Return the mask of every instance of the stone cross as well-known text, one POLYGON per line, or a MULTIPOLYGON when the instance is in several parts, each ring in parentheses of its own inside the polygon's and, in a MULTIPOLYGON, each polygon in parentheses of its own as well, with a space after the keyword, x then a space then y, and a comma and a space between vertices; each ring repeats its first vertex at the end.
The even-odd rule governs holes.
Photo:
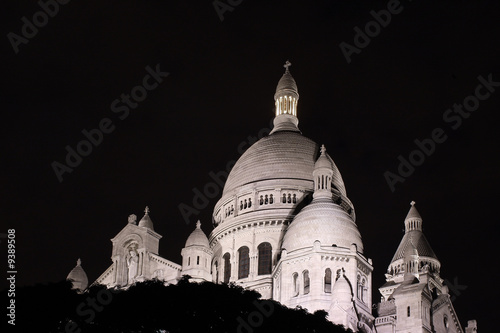
POLYGON ((286 71, 290 70, 287 68, 290 67, 292 64, 287 60, 283 67, 287 70, 286 71))

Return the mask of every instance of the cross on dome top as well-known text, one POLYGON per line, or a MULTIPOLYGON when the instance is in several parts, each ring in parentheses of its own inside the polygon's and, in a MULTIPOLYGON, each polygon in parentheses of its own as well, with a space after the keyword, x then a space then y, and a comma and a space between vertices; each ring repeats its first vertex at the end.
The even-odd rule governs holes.
POLYGON ((289 68, 292 64, 288 59, 283 66, 286 70, 287 71, 289 71, 289 68))
POLYGON ((321 155, 325 155, 326 151, 326 147, 324 145, 323 143, 320 149, 321 155))
POLYGON ((77 263, 78 266, 81 266, 81 260, 82 259, 78 258, 77 263))
POLYGON ((148 206, 146 206, 144 211, 146 215, 148 215, 150 211, 148 206))
POLYGON ((413 206, 417 203, 415 201, 411 201, 410 204, 412 206, 413 206))
POLYGON ((196 228, 199 229, 201 228, 201 223, 199 219, 196 223, 196 228))

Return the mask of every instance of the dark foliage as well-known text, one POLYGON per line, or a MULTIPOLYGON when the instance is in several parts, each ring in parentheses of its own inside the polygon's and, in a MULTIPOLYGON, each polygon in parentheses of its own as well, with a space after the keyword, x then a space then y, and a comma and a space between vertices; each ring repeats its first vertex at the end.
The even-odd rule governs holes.
POLYGON ((243 333, 284 332, 349 332, 342 327, 333 324, 326 319, 327 315, 326 311, 318 311, 312 314, 301 308, 290 309, 272 301, 259 299, 260 295, 254 291, 250 291, 234 285, 219 285, 211 283, 191 283, 185 277, 176 285, 165 286, 161 281, 149 281, 135 284, 127 290, 109 290, 102 286, 95 286, 82 295, 72 291, 68 282, 48 285, 20 288, 16 296, 18 307, 16 327, 19 331, 54 332, 165 332, 173 333, 184 332, 239 332, 243 333))

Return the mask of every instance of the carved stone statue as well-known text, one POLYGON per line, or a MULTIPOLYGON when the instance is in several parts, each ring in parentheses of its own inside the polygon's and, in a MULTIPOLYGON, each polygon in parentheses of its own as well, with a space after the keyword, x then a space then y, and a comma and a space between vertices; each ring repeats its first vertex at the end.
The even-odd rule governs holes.
POLYGON ((128 223, 132 224, 136 224, 137 216, 134 214, 130 214, 132 215, 129 215, 128 219, 128 223))
POLYGON ((135 278, 136 278, 138 271, 138 263, 139 259, 137 253, 134 249, 130 249, 132 250, 129 250, 129 255, 127 259, 128 275, 128 282, 129 284, 133 283, 135 278))

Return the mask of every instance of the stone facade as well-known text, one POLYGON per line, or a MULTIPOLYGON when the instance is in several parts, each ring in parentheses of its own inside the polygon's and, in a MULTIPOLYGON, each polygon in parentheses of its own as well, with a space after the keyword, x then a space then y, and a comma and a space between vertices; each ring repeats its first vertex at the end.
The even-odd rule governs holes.
MULTIPOLYGON (((213 212, 213 230, 207 238, 199 221, 182 250, 182 264, 178 265, 158 255, 159 234, 154 231, 148 208, 138 225, 134 214, 130 216, 128 223, 112 241, 113 245, 112 264, 94 283, 124 288, 135 282, 156 278, 175 284, 182 275, 189 275, 193 281, 210 281, 216 283, 235 283, 257 291, 265 298, 273 299, 289 307, 301 306, 312 312, 319 310, 327 311, 329 320, 360 332, 413 332, 463 332, 451 302, 448 290, 439 274, 441 265, 422 232, 422 220, 413 202, 405 222, 406 231, 387 271, 386 282, 379 290, 382 296, 380 304, 372 305, 372 260, 364 254, 362 238, 357 227, 354 207, 349 198, 340 172, 324 147, 303 136, 298 127, 297 113, 299 96, 297 86, 286 63, 285 72, 278 84, 275 95, 276 113, 272 132, 254 144, 242 155, 232 169, 225 184, 224 191, 213 212)), ((477 332, 477 323, 470 320, 465 332, 477 332)))

